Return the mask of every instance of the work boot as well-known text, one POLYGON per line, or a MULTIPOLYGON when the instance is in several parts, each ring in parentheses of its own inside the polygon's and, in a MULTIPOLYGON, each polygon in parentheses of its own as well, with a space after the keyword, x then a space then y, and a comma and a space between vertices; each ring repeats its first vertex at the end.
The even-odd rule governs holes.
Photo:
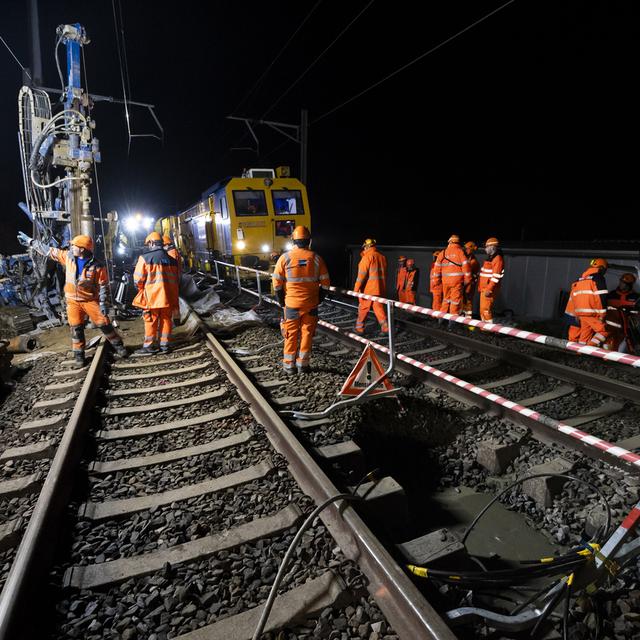
POLYGON ((129 354, 126 348, 122 343, 113 344, 116 355, 120 358, 127 358, 129 354))
POLYGON ((306 365, 297 365, 297 370, 298 374, 307 374, 311 372, 311 368, 308 364, 306 365))
POLYGON ((134 355, 143 356, 149 356, 154 355, 158 353, 158 350, 155 346, 151 346, 147 347, 143 346, 143 347, 139 349, 134 352, 134 355))
POLYGON ((286 375, 291 376, 296 374, 296 369, 295 367, 291 367, 283 366, 283 370, 286 375))
POLYGON ((161 345, 160 347, 160 351, 162 354, 166 354, 170 353, 172 349, 171 348, 169 345, 161 345))
POLYGON ((85 356, 83 351, 75 351, 74 354, 73 368, 80 369, 84 367, 86 363, 85 356))

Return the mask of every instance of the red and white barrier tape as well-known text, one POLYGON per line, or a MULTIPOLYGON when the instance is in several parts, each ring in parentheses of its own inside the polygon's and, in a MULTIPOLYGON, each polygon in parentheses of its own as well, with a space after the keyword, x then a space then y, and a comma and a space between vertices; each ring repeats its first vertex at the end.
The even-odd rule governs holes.
MULTIPOLYGON (((617 459, 621 459, 640 468, 640 456, 628 450, 579 430, 575 428, 546 416, 456 377, 405 355, 397 353, 396 357, 400 360, 488 400, 533 420, 546 427, 567 435, 590 447, 594 447, 617 459)), ((338 327, 320 319, 319 324, 331 330, 347 336, 364 344, 371 344, 375 349, 388 354, 390 349, 352 332, 343 331, 338 327)))
POLYGON ((440 318, 475 327, 491 332, 550 346, 552 346, 576 353, 628 365, 633 367, 640 368, 640 357, 615 351, 610 351, 603 349, 533 332, 518 329, 494 323, 470 319, 464 316, 442 312, 419 306, 387 299, 377 296, 331 287, 332 291, 363 299, 370 300, 384 304, 391 301, 396 308, 436 318, 440 318))

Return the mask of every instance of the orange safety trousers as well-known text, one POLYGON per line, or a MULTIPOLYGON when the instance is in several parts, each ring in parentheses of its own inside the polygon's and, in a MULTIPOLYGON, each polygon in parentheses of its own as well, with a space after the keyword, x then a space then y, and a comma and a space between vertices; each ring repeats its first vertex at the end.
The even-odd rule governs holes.
POLYGON ((463 314, 468 318, 471 319, 473 314, 473 301, 475 294, 475 286, 473 286, 469 294, 464 293, 464 299, 462 307, 463 314))
POLYGON ((72 351, 77 352, 83 352, 85 348, 85 342, 84 325, 88 317, 97 328, 101 329, 106 338, 113 344, 119 344, 123 341, 111 324, 110 319, 101 313, 99 303, 95 300, 83 302, 67 299, 67 317, 71 332, 72 351))
POLYGON ((493 290, 493 296, 489 297, 485 296, 483 291, 480 294, 480 320, 487 322, 493 322, 493 307, 495 299, 498 290, 497 288, 493 290))
POLYGON ((444 312, 455 314, 460 314, 462 309, 463 297, 463 283, 461 282, 454 284, 443 283, 443 298, 440 310, 444 312))
POLYGON ((574 342, 578 342, 580 338, 580 334, 581 328, 580 326, 570 325, 568 328, 568 340, 574 342))
POLYGON ((372 306, 375 315, 383 332, 388 332, 387 315, 385 307, 382 303, 372 301, 360 298, 359 303, 359 310, 355 329, 357 333, 363 333, 367 315, 372 306))
POLYGON ((432 291, 432 310, 439 311, 441 310, 443 297, 442 289, 437 289, 439 290, 432 291))
POLYGON ((317 307, 296 309, 285 307, 285 316, 281 324, 281 330, 284 338, 283 359, 283 368, 288 369, 294 369, 294 367, 305 367, 309 366, 311 356, 313 337, 315 333, 318 321, 318 312, 317 307))
POLYGON ((170 307, 163 308, 147 309, 143 310, 143 317, 145 328, 145 336, 143 346, 148 348, 153 346, 158 338, 161 347, 166 347, 170 344, 172 329, 172 317, 173 309, 170 307))
POLYGON ((402 302, 415 305, 416 303, 416 292, 412 290, 402 291, 402 297, 399 302, 402 302))
POLYGON ((580 330, 578 342, 592 346, 602 346, 608 336, 608 332, 604 320, 600 318, 592 316, 579 316, 580 326, 580 330))

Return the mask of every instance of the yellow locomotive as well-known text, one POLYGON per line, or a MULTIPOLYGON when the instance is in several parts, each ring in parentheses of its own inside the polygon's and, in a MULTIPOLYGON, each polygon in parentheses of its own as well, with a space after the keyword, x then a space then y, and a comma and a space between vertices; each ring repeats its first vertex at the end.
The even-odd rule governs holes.
POLYGON ((290 237, 295 226, 304 225, 310 228, 310 211, 306 187, 297 179, 290 177, 289 167, 279 167, 275 169, 249 169, 244 171, 242 177, 224 178, 205 191, 198 202, 179 214, 159 219, 156 224, 156 230, 175 239, 178 248, 190 267, 209 272, 213 258, 240 265, 266 269, 271 253, 280 253, 291 248, 290 237))

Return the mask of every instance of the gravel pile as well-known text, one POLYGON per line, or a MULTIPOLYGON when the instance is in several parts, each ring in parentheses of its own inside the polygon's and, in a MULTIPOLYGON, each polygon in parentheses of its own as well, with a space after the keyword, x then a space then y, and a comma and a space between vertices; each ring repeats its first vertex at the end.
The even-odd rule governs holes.
MULTIPOLYGON (((111 380, 109 384, 109 390, 116 390, 136 388, 143 388, 162 385, 170 385, 215 374, 221 375, 221 369, 210 362, 206 368, 177 375, 164 376, 160 374, 151 378, 144 378, 136 380, 127 380, 125 381, 111 380)), ((158 370, 168 370, 170 367, 160 367, 159 365, 158 370)), ((187 368, 188 363, 185 363, 183 368, 187 368)), ((130 373, 126 375, 137 375, 134 373, 130 373)), ((144 374, 153 372, 148 370, 144 374)))
MULTIPOLYGON (((588 429, 589 433, 602 438, 611 442, 618 442, 625 439, 640 435, 640 407, 636 405, 626 405, 623 410, 608 417, 597 420, 588 424, 588 429)), ((636 452, 640 447, 634 449, 636 452)))
POLYGON ((501 387, 492 388, 491 392, 516 402, 520 401, 549 392, 557 387, 562 383, 555 379, 542 375, 534 375, 531 379, 501 387))
POLYGON ((560 420, 581 415, 599 407, 607 401, 609 397, 588 389, 578 388, 574 393, 539 404, 530 407, 553 419, 560 420))
POLYGON ((166 391, 158 391, 120 397, 107 397, 108 408, 116 408, 142 405, 181 399, 189 398, 208 393, 221 388, 230 388, 225 379, 221 377, 217 378, 208 382, 199 384, 195 386, 183 387, 175 389, 170 388, 172 382, 169 378, 165 378, 167 387, 166 391))
POLYGON ((39 471, 45 473, 49 470, 51 462, 49 459, 40 459, 36 460, 26 459, 18 459, 5 462, 0 468, 0 481, 4 481, 18 478, 30 475, 39 471))

